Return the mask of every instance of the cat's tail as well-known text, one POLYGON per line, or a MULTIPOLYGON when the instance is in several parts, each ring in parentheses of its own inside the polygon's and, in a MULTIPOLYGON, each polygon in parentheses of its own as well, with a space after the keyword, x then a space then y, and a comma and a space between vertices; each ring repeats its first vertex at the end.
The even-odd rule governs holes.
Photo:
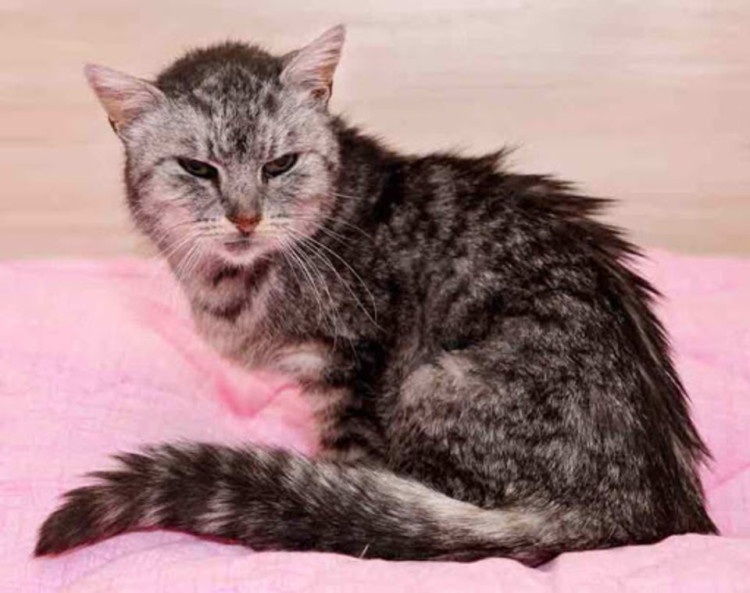
POLYGON ((42 524, 35 552, 37 556, 53 554, 132 530, 164 528, 239 542, 257 550, 318 550, 371 558, 414 560, 470 560, 492 556, 512 557, 533 566, 566 549, 582 547, 571 528, 577 521, 572 515, 551 510, 513 509, 486 510, 448 497, 421 484, 380 469, 314 461, 285 451, 192 444, 155 446, 137 454, 118 455, 119 469, 91 474, 98 482, 69 492, 64 503, 42 524))

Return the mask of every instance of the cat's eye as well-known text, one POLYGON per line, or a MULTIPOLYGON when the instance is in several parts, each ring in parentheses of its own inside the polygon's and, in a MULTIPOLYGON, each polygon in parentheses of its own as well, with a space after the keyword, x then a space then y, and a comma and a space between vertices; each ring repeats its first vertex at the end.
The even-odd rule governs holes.
POLYGON ((178 164, 188 173, 196 177, 208 179, 214 178, 219 174, 216 168, 209 164, 201 161, 184 158, 177 158, 178 164))
POLYGON ((298 159, 298 153, 287 153, 287 154, 268 162, 263 165, 262 170, 264 177, 269 178, 276 177, 285 173, 291 169, 296 163, 298 159))

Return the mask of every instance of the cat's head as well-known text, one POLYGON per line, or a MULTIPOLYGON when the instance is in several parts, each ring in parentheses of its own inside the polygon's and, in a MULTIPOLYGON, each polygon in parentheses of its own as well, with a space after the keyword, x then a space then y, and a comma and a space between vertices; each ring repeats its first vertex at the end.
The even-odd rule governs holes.
POLYGON ((327 106, 345 35, 344 26, 338 25, 299 50, 278 58, 254 46, 230 43, 190 52, 150 82, 99 66, 87 65, 85 73, 126 149, 126 178, 130 209, 137 224, 168 257, 183 260, 210 256, 242 265, 291 242, 313 234, 334 206, 333 186, 339 165, 339 148, 327 106))

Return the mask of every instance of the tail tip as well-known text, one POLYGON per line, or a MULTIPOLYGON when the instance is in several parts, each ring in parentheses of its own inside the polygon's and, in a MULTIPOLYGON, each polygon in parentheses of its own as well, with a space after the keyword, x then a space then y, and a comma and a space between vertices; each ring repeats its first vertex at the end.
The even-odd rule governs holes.
POLYGON ((38 557, 56 555, 98 539, 102 532, 101 514, 98 510, 95 501, 94 490, 84 488, 68 493, 67 500, 46 519, 39 529, 33 556, 38 557))

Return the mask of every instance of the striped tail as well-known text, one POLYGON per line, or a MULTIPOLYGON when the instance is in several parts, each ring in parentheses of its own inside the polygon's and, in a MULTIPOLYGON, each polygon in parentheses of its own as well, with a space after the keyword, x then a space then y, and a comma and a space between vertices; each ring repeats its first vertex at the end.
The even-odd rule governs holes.
POLYGON ((258 550, 317 550, 371 558, 407 560, 471 560, 493 556, 511 557, 534 566, 567 549, 598 546, 601 542, 581 540, 570 527, 579 522, 571 514, 514 509, 486 510, 448 497, 421 484, 381 469, 344 465, 333 462, 315 461, 285 451, 254 448, 240 449, 204 444, 154 446, 139 453, 119 454, 120 468, 91 474, 97 483, 68 492, 62 505, 41 526, 35 555, 55 554, 132 530, 163 528, 234 541, 258 550))

